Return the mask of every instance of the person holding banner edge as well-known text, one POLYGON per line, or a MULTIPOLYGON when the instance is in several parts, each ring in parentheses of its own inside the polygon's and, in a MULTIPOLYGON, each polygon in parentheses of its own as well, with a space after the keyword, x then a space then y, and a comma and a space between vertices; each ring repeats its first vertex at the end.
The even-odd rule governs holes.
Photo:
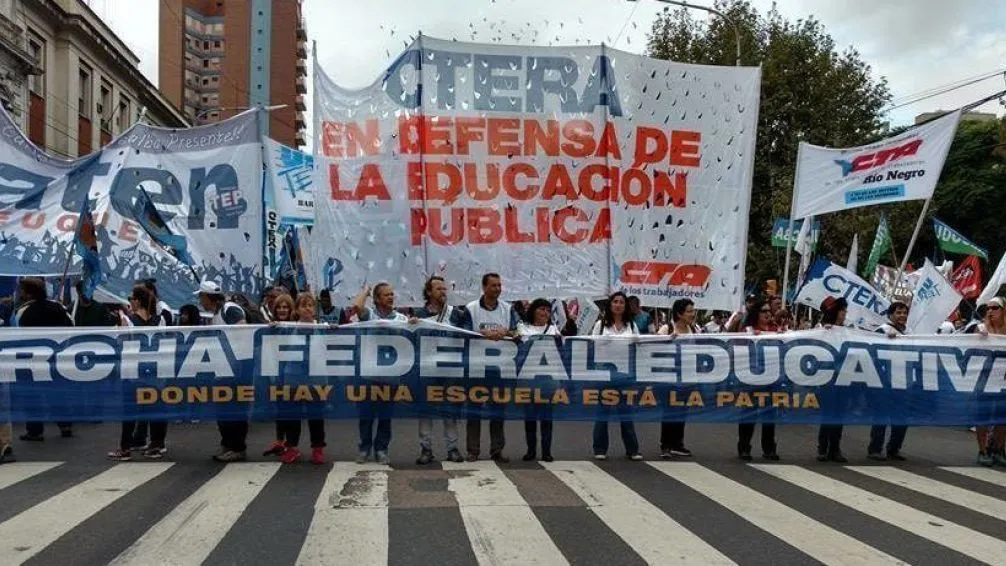
MULTIPOLYGON (((235 303, 226 300, 224 293, 218 284, 213 281, 202 281, 198 290, 194 294, 198 297, 201 309, 213 316, 209 325, 237 325, 246 323, 246 312, 235 303)), ((213 460, 224 463, 246 461, 246 441, 249 428, 248 420, 230 420, 217 422, 221 440, 221 449, 213 456, 213 460)))
MULTIPOLYGON (((818 438, 818 450, 817 461, 821 462, 832 461, 838 463, 848 463, 847 458, 843 456, 840 446, 843 429, 843 424, 820 424, 818 438)), ((822 317, 819 326, 825 329, 830 329, 835 327, 844 328, 848 304, 847 300, 843 297, 836 298, 828 296, 821 304, 822 317)))
MULTIPOLYGON (((627 313, 627 298, 624 292, 618 291, 609 296, 602 316, 590 331, 590 335, 613 336, 636 336, 640 334, 633 320, 627 313)), ((620 419, 621 435, 628 459, 635 461, 644 460, 639 451, 638 439, 631 416, 620 419)), ((595 460, 606 460, 609 443, 608 428, 608 420, 595 420, 593 432, 593 452, 595 460)))
MULTIPOLYGON (((689 299, 677 299, 672 306, 672 320, 673 330, 669 330, 666 326, 662 326, 658 334, 669 334, 672 340, 680 335, 699 334, 695 321, 696 314, 693 301, 689 299)), ((663 421, 661 425, 660 441, 661 449, 661 458, 669 459, 674 456, 691 457, 693 453, 685 447, 683 442, 685 429, 685 421, 663 421)))
MULTIPOLYGON (((553 423, 550 406, 537 407, 532 404, 527 407, 528 418, 524 420, 527 451, 521 460, 526 461, 535 461, 537 454, 537 436, 538 422, 540 421, 542 460, 552 463, 553 459, 551 452, 553 423)), ((551 302, 543 298, 538 298, 533 301, 525 314, 525 320, 518 325, 517 333, 522 338, 529 338, 535 336, 560 336, 560 331, 551 321, 552 307, 551 302)))
MULTIPOLYGON (((871 439, 868 448, 868 459, 880 461, 888 460, 901 461, 907 460, 900 453, 907 431, 907 425, 891 425, 891 433, 887 443, 886 456, 883 452, 887 425, 874 425, 871 429, 870 435, 871 439)), ((892 339, 906 334, 906 325, 909 313, 908 305, 899 301, 892 301, 888 309, 888 322, 881 325, 876 332, 881 333, 892 339)))
MULTIPOLYGON (((465 307, 454 307, 447 303, 447 286, 443 277, 435 275, 428 278, 423 289, 424 306, 415 310, 413 320, 422 319, 428 320, 441 324, 447 324, 465 330, 471 330, 472 325, 469 313, 465 307)), ((421 452, 416 465, 428 465, 435 460, 432 448, 432 439, 433 423, 431 418, 419 418, 418 423, 418 432, 421 452)), ((447 460, 453 462, 463 462, 464 460, 458 448, 458 423, 456 418, 444 418, 443 422, 445 446, 447 451, 447 460)))
MULTIPOLYGON (((502 290, 502 280, 500 274, 491 272, 482 276, 482 295, 479 299, 468 304, 466 308, 470 314, 473 330, 492 340, 511 339, 515 337, 519 318, 510 303, 499 300, 502 290)), ((505 444, 504 420, 490 418, 490 456, 492 460, 506 464, 510 460, 502 454, 505 444)), ((466 427, 467 461, 478 461, 481 449, 481 419, 469 418, 466 427)))
MULTIPOLYGON (((392 434, 391 419, 381 415, 383 406, 371 404, 369 413, 363 414, 359 420, 359 450, 356 462, 361 464, 368 461, 372 448, 377 464, 390 465, 388 450, 392 434), (378 421, 375 434, 374 430, 374 420, 378 421)), ((370 286, 366 284, 354 300, 353 304, 360 322, 367 322, 375 319, 397 322, 404 322, 408 320, 405 315, 395 310, 395 292, 391 284, 386 282, 378 282, 372 290, 373 310, 365 306, 367 296, 371 294, 370 286)))
MULTIPOLYGON (((763 333, 774 333, 778 331, 773 319, 772 307, 768 301, 757 300, 748 311, 744 326, 748 332, 757 335, 763 333)), ((775 423, 761 423, 761 444, 764 458, 771 461, 779 461, 775 436, 775 423)), ((751 461, 751 441, 753 437, 756 422, 741 422, 738 426, 738 432, 739 438, 737 447, 739 456, 743 461, 751 461)))
MULTIPOLYGON (((995 426, 975 426, 976 438, 979 448, 977 464, 988 467, 995 465, 1006 466, 1006 426, 999 425, 995 426)), ((985 306, 984 321, 978 325, 977 332, 983 336, 996 335, 1006 335, 1006 302, 1000 297, 992 297, 985 306)))

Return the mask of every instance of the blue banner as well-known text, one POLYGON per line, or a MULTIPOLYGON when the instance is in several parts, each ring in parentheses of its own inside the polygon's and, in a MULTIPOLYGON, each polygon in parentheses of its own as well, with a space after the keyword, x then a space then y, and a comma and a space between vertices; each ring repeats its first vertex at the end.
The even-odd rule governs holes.
POLYGON ((738 422, 954 425, 1006 423, 1006 340, 971 335, 898 337, 840 329, 766 335, 699 335, 692 337, 534 337, 520 341, 495 341, 430 322, 414 324, 369 323, 332 328, 320 326, 243 326, 204 328, 86 330, 34 329, 0 330, 0 419, 24 420, 227 419, 327 418, 448 416, 517 419, 544 417, 559 420, 627 419, 738 422))

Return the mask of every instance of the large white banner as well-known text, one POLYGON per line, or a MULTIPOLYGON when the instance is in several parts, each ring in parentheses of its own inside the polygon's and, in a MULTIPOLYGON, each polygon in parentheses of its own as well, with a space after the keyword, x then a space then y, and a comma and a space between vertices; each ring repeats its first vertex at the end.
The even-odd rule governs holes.
POLYGON ((887 320, 886 313, 890 303, 868 283, 855 274, 842 267, 824 259, 817 259, 807 274, 805 283, 799 292, 795 301, 819 310, 823 302, 827 297, 844 298, 848 301, 847 323, 870 330, 877 328, 887 320))
POLYGON ((939 178, 946 156, 955 134, 960 116, 960 110, 876 143, 852 148, 836 149, 801 143, 799 147, 793 198, 793 216, 797 218, 877 204, 930 198, 939 178))
POLYGON ((328 247, 319 269, 340 268, 342 286, 334 291, 348 299, 366 282, 392 281, 403 304, 421 302, 422 282, 428 274, 444 273, 457 300, 477 298, 483 273, 500 272, 505 298, 599 296, 616 289, 640 296, 644 305, 668 306, 679 297, 692 297, 701 308, 732 309, 740 304, 743 294, 747 228, 759 98, 760 69, 688 65, 651 59, 602 47, 521 47, 445 41, 423 37, 406 49, 371 87, 353 91, 341 88, 317 68, 315 82, 316 212, 315 239, 328 247))
MULTIPOLYGON (((161 298, 175 307, 194 300, 192 293, 201 278, 215 280, 225 291, 257 294, 261 286, 263 257, 262 152, 254 111, 217 124, 191 129, 167 129, 137 123, 97 153, 70 163, 52 159, 27 141, 3 114, 0 139, 0 275, 62 275, 73 248, 78 216, 86 205, 94 219, 105 295, 124 301, 137 279, 156 278, 161 298), (147 230, 154 224, 163 225, 162 234, 170 234, 184 252, 188 264, 151 239, 147 230)), ((70 273, 79 271, 74 260, 70 273)))
POLYGON ((926 258, 925 265, 918 271, 919 279, 914 291, 908 320, 906 326, 911 334, 935 334, 941 325, 959 305, 962 299, 961 295, 930 261, 926 258))

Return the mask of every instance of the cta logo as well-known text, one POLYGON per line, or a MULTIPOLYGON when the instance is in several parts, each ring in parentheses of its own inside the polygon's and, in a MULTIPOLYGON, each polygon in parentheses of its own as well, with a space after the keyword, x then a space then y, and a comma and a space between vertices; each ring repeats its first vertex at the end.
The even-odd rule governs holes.
POLYGON ((842 168, 842 176, 845 177, 852 173, 872 169, 908 157, 916 155, 919 148, 923 144, 923 139, 914 139, 902 145, 874 152, 862 154, 855 157, 850 161, 840 160, 834 162, 842 168))
POLYGON ((631 284, 676 287, 705 287, 712 270, 707 266, 702 265, 639 261, 626 261, 621 265, 619 278, 622 283, 631 284))

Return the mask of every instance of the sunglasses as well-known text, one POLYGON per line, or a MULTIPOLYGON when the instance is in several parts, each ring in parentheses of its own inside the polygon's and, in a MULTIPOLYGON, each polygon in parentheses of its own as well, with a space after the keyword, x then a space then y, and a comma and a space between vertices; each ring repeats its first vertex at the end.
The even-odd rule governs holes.
POLYGON ((1002 310, 1002 307, 996 306, 988 306, 987 309, 995 311, 1002 310))

